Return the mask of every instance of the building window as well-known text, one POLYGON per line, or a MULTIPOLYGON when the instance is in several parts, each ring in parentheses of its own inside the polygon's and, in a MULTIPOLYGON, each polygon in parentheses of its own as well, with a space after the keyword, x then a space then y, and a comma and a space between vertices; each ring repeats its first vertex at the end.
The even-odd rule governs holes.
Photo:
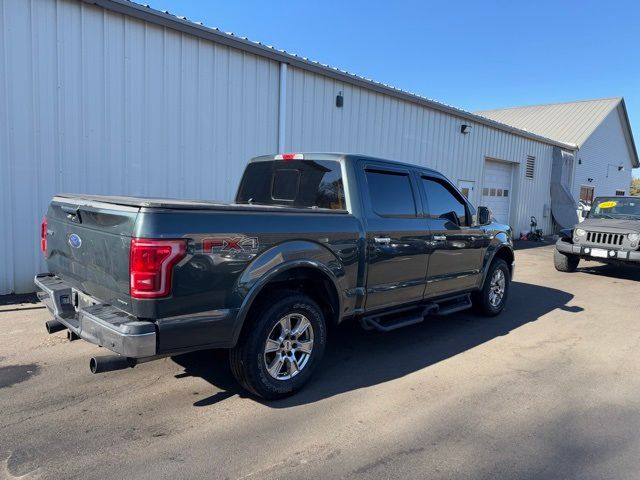
POLYGON ((580 191, 580 201, 584 203, 589 205, 592 203, 594 196, 594 187, 590 186, 581 186, 580 191))
POLYGON ((625 196, 625 191, 623 190, 616 190, 616 196, 625 196))
POLYGON ((535 160, 536 160, 534 156, 527 156, 525 174, 526 178, 532 179, 534 178, 535 170, 535 160))

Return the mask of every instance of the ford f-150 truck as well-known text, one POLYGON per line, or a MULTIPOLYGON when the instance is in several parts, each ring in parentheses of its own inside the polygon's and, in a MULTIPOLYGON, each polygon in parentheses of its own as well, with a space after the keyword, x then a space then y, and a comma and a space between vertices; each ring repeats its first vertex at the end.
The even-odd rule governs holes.
POLYGON ((599 197, 595 199, 586 219, 571 229, 562 230, 560 237, 556 243, 556 249, 554 253, 554 265, 557 270, 563 272, 574 272, 577 268, 581 259, 592 260, 617 265, 640 265, 640 197, 618 197, 599 197))
POLYGON ((443 315, 472 307, 484 315, 499 315, 507 301, 514 264, 511 229, 492 222, 489 210, 480 206, 477 211, 445 176, 428 168, 358 155, 316 153, 271 155, 254 158, 246 168, 233 203, 108 196, 58 195, 52 199, 42 225, 42 246, 49 272, 35 276, 40 298, 55 316, 46 324, 49 333, 66 329, 70 339, 81 338, 118 354, 91 358, 90 367, 94 373, 131 367, 149 360, 201 349, 229 348, 232 373, 247 391, 264 398, 278 398, 298 390, 308 379, 323 357, 329 325, 355 318, 365 329, 386 331, 423 321, 426 315, 443 315))

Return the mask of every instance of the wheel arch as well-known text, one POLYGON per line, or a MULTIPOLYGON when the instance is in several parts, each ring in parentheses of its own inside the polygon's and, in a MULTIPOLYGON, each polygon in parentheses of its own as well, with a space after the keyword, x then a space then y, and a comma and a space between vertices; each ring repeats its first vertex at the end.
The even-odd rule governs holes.
POLYGON ((514 270, 515 255, 512 247, 506 244, 499 244, 490 254, 486 256, 484 266, 484 271, 482 277, 481 289, 483 287, 486 280, 489 269, 494 260, 498 258, 504 260, 507 264, 511 278, 513 276, 514 270))
POLYGON ((343 302, 339 282, 334 272, 323 262, 316 259, 302 259, 298 258, 282 262, 269 270, 253 283, 245 295, 236 317, 237 320, 232 339, 232 346, 236 344, 247 322, 249 315, 254 308, 259 308, 263 300, 267 300, 271 291, 281 289, 287 289, 299 291, 306 294, 315 301, 323 311, 328 323, 339 323, 343 302))

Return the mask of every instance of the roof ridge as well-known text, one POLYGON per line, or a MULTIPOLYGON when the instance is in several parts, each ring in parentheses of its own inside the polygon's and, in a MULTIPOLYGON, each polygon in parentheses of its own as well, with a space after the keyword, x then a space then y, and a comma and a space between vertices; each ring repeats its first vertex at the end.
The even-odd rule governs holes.
POLYGON ((609 100, 616 100, 619 102, 625 98, 621 96, 616 96, 612 97, 607 97, 591 99, 586 99, 570 101, 545 103, 505 107, 503 108, 477 110, 472 113, 482 114, 480 112, 491 112, 509 110, 529 108, 540 107, 547 107, 563 105, 583 103, 590 103, 609 100))

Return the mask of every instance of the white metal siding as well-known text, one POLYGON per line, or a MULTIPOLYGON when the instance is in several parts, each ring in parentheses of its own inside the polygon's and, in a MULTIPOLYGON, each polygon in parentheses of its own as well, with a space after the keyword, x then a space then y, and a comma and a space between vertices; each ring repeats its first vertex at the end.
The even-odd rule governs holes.
MULTIPOLYGON (((543 219, 544 204, 548 204, 552 153, 551 145, 390 95, 290 66, 286 80, 286 98, 279 98, 280 68, 279 62, 74 0, 0 0, 0 226, 0 293, 32 291, 31 276, 45 268, 38 247, 40 221, 50 197, 59 192, 169 196, 231 200, 244 166, 252 156, 277 151, 279 132, 278 104, 285 107, 283 139, 287 150, 359 152, 433 167, 445 173, 452 181, 469 180, 480 186, 486 157, 515 163, 510 224, 517 230, 527 228, 529 215, 537 216, 544 231, 551 232, 550 219, 543 219), (536 179, 524 179, 524 163, 528 155, 536 157, 536 179), (335 95, 344 92, 344 108, 335 107, 335 95), (466 136, 459 132, 463 123, 474 127, 466 136)), ((475 188, 471 200, 478 205, 482 188, 475 188)))
POLYGON ((624 136, 623 127, 618 109, 613 109, 588 139, 577 153, 573 188, 572 192, 575 198, 579 200, 580 186, 594 186, 594 196, 615 195, 616 190, 624 190, 628 195, 632 176, 632 157, 630 153, 624 136), (618 165, 624 165, 624 171, 616 170, 618 165), (593 182, 588 182, 589 178, 593 178, 593 182))
POLYGON ((39 225, 50 197, 59 192, 147 195, 229 200, 234 196, 237 183, 249 157, 277 150, 279 63, 72 0, 0 0, 0 226, 0 293, 33 291, 31 277, 45 268, 39 250, 39 225))
MULTIPOLYGON (((551 233, 550 218, 543 218, 544 205, 550 205, 550 177, 553 147, 480 124, 474 124, 470 134, 460 134, 460 125, 470 122, 439 112, 296 68, 289 68, 289 78, 287 84, 287 123, 286 148, 293 151, 341 151, 363 153, 431 167, 441 171, 457 184, 458 180, 469 180, 481 185, 485 157, 514 162, 513 206, 509 222, 517 231, 528 228, 530 216, 535 215, 546 233, 551 233), (528 155, 536 157, 536 180, 524 179, 524 163, 528 155), (341 90, 344 96, 344 107, 335 107, 335 97, 341 90)), ((472 203, 479 204, 481 189, 477 187, 471 196, 472 203)))

